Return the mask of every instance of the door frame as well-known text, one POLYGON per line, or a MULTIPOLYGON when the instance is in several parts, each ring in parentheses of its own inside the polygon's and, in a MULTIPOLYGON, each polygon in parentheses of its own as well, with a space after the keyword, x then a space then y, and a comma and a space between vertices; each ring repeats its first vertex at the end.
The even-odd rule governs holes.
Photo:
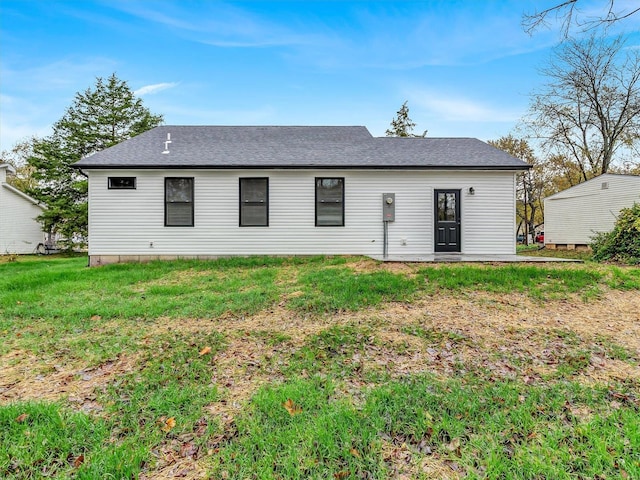
MULTIPOLYGON (((440 188, 438 189, 434 189, 434 206, 433 210, 434 228, 434 243, 433 247, 435 253, 447 252, 454 253, 460 253, 462 240, 461 234, 462 230, 461 217, 461 189, 449 188, 440 188), (438 245, 437 238, 440 221, 438 219, 438 193, 454 193, 456 200, 455 212, 456 220, 455 219, 456 227, 457 241, 455 245, 438 245)), ((445 223, 453 223, 451 222, 442 222, 445 223)))

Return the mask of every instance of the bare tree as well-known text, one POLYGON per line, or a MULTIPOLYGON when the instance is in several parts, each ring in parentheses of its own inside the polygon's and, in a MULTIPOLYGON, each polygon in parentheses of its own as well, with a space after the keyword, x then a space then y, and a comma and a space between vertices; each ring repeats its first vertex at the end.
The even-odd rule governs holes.
POLYGON ((602 26, 606 27, 625 19, 635 14, 640 12, 640 7, 635 7, 627 8, 616 6, 616 0, 611 0, 601 1, 602 5, 597 13, 589 15, 585 15, 579 7, 579 0, 566 0, 551 7, 543 10, 537 10, 532 13, 523 15, 522 24, 526 33, 531 34, 540 27, 548 26, 550 19, 554 19, 560 22, 561 33, 564 38, 569 38, 572 27, 576 27, 583 32, 602 26))
POLYGON ((518 232, 523 231, 525 243, 529 244, 530 238, 544 221, 544 205, 543 200, 546 185, 550 182, 547 179, 546 164, 537 158, 527 140, 518 138, 508 135, 487 142, 491 145, 533 166, 526 171, 518 174, 516 186, 516 214, 518 221, 518 232))
POLYGON ((543 72, 550 79, 540 92, 534 93, 529 111, 524 120, 524 126, 538 139, 547 156, 554 156, 568 159, 578 167, 582 181, 607 172, 624 151, 631 149, 640 137, 640 56, 637 50, 624 49, 624 41, 621 36, 611 42, 592 36, 584 41, 571 40, 559 47, 543 72))

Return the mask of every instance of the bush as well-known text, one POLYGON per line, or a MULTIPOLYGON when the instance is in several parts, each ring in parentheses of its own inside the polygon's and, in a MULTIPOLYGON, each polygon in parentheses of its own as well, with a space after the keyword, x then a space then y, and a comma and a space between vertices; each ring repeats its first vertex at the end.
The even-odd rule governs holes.
POLYGON ((593 259, 597 261, 605 261, 610 260, 633 264, 640 264, 640 204, 634 203, 633 207, 621 209, 613 230, 606 233, 599 233, 593 237, 591 247, 593 251, 593 259))

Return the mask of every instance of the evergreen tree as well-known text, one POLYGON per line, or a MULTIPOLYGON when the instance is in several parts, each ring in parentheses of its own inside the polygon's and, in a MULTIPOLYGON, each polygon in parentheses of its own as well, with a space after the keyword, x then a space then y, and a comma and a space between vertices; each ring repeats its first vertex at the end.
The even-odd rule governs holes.
POLYGON ((87 237, 87 182, 83 175, 71 166, 82 158, 114 145, 161 124, 163 120, 162 115, 153 115, 134 94, 127 84, 112 74, 106 81, 98 77, 94 87, 76 94, 73 102, 61 119, 54 124, 52 136, 33 142, 33 155, 28 158, 28 163, 35 169, 33 176, 39 183, 27 193, 46 204, 48 208, 41 217, 46 231, 54 231, 64 238, 69 249, 76 240, 87 237))
POLYGON ((395 118, 391 122, 391 128, 386 130, 386 136, 393 137, 413 137, 412 132, 416 124, 409 118, 409 108, 406 100, 399 109, 395 118))

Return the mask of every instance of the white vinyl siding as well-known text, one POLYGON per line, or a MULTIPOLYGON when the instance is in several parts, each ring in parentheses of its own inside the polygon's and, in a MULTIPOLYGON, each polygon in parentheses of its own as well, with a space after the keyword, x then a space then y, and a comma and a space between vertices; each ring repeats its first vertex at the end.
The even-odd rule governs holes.
POLYGON ((544 199, 545 211, 545 243, 560 245, 587 245, 591 243, 591 238, 598 232, 606 232, 613 229, 619 211, 623 208, 632 206, 634 202, 640 203, 640 176, 605 174, 544 199), (602 183, 606 183, 607 188, 603 188, 602 183))
POLYGON ((34 254, 38 244, 44 242, 44 236, 41 223, 35 219, 42 214, 43 209, 5 185, 0 181, 0 254, 34 254))
POLYGON ((382 255, 383 246, 382 193, 396 193, 396 221, 389 224, 389 255, 421 255, 433 253, 434 221, 434 189, 461 189, 462 254, 515 254, 515 172, 503 171, 299 170, 204 170, 85 170, 89 176, 89 255, 158 255, 345 254, 382 255), (191 229, 164 227, 164 177, 194 177, 195 226, 191 229), (239 178, 248 176, 269 178, 269 228, 244 228, 239 226, 239 178), (315 226, 315 178, 344 178, 344 228, 319 228, 315 226), (107 190, 107 176, 137 176, 137 190, 107 190), (468 187, 474 187, 475 195, 469 195, 468 187))

